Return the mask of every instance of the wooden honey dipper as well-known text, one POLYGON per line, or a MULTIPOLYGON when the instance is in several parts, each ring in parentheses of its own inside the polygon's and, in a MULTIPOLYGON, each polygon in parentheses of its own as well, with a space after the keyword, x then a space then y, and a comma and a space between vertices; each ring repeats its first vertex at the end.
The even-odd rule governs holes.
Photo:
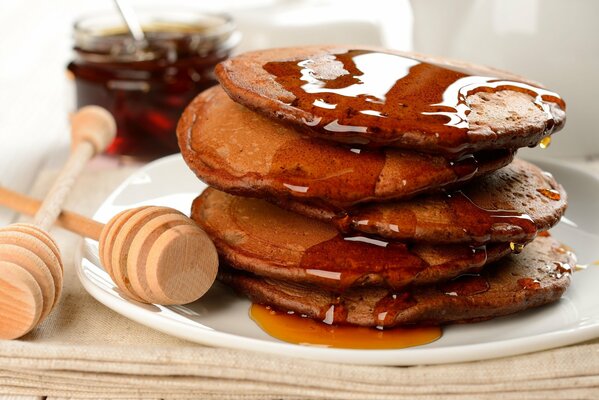
MULTIPOLYGON (((178 211, 164 207, 143 207, 122 212, 113 218, 106 226, 79 215, 61 211, 57 201, 49 202, 47 197, 44 203, 0 187, 0 204, 29 215, 36 215, 36 219, 47 229, 48 225, 56 221, 67 229, 100 242, 100 259, 119 288, 129 297, 142 302, 164 304, 185 304, 198 299, 209 289, 215 279, 218 266, 218 257, 214 246, 206 234, 190 219, 178 211)), ((19 337, 30 331, 49 313, 59 296, 62 285, 62 266, 57 246, 46 232, 38 226, 27 224, 16 224, 0 230, 0 244, 3 237, 9 238, 11 244, 24 247, 41 271, 46 267, 50 274, 43 272, 34 276, 22 267, 26 265, 19 258, 15 262, 3 260, 0 249, 0 338, 10 339, 19 337), (52 284, 54 288, 54 302, 51 297, 52 284), (26 240, 22 235, 26 233, 30 235, 26 240)), ((52 193, 57 197, 65 196, 69 189, 66 181, 73 182, 75 173, 62 173, 52 193)), ((81 161, 74 163, 70 159, 65 170, 76 171, 81 161)))
POLYGON ((81 108, 71 119, 71 129, 72 151, 66 164, 44 201, 38 208, 34 224, 15 224, 0 229, 0 339, 13 339, 24 335, 45 319, 58 301, 62 290, 63 276, 63 268, 58 247, 52 238, 46 232, 54 222, 60 213, 61 207, 68 193, 87 162, 96 154, 105 150, 115 137, 116 127, 113 117, 104 109, 94 106, 81 108))
MULTIPOLYGON (((166 305, 185 304, 197 300, 211 287, 216 278, 218 266, 218 256, 214 245, 205 232, 183 213, 168 207, 145 206, 123 211, 115 216, 105 225, 75 213, 64 211, 59 215, 56 222, 64 228, 99 242, 99 251, 100 259, 105 269, 122 292, 136 301, 166 305)), ((41 204, 38 200, 0 187, 0 204, 27 215, 33 215, 39 208, 41 204)))

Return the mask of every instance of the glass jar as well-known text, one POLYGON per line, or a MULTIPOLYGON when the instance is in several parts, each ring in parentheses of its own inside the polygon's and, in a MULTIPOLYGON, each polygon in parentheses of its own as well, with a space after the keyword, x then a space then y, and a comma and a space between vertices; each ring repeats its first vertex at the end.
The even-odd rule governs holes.
POLYGON ((177 152, 176 127, 179 118, 186 105, 200 92, 217 83, 214 74, 214 66, 228 57, 241 37, 229 16, 194 12, 178 12, 157 10, 137 13, 146 37, 143 43, 135 41, 129 33, 118 14, 96 16, 82 19, 74 24, 74 59, 67 67, 74 77, 78 107, 93 104, 101 106, 111 111, 117 122, 117 137, 106 153, 148 158, 154 158, 177 152))

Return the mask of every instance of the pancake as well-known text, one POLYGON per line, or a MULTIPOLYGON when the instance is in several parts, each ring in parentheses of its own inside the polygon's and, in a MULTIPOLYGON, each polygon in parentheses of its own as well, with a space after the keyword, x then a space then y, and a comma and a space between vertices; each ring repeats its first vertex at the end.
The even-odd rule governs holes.
POLYGON ((556 182, 552 176, 530 163, 517 159, 506 167, 473 181, 459 190, 442 194, 422 196, 405 201, 362 205, 345 210, 336 208, 284 200, 272 200, 283 208, 334 224, 342 232, 359 232, 380 236, 391 240, 418 241, 442 243, 526 242, 533 239, 536 234, 547 230, 559 222, 567 207, 567 195, 563 187, 556 182))
POLYGON ((358 143, 368 147, 391 146, 426 152, 455 155, 488 149, 534 146, 545 137, 562 128, 565 122, 565 104, 557 94, 547 91, 520 77, 490 68, 442 58, 382 49, 340 46, 309 46, 247 52, 220 63, 216 69, 217 78, 232 99, 272 119, 279 119, 301 128, 306 133, 313 136, 348 143, 358 143))
POLYGON ((263 200, 233 196, 208 187, 194 202, 192 208, 192 217, 212 239, 222 260, 233 267, 266 277, 292 282, 308 283, 332 289, 341 290, 351 287, 380 285, 395 288, 429 283, 450 279, 464 272, 478 270, 487 263, 496 260, 510 252, 509 243, 497 243, 475 247, 463 244, 455 245, 431 245, 420 243, 408 245, 397 242, 387 242, 358 235, 341 236, 332 225, 284 210, 263 200))
POLYGON ((356 288, 340 294, 308 286, 273 280, 237 271, 222 269, 218 278, 255 302, 298 313, 318 320, 366 326, 389 327, 408 324, 442 324, 460 322, 474 322, 510 314, 557 301, 570 284, 571 266, 575 264, 575 257, 562 249, 557 241, 550 237, 538 237, 518 255, 510 255, 497 262, 493 267, 485 268, 480 275, 466 275, 441 285, 413 288, 409 291, 390 291, 384 288, 356 288))
POLYGON ((298 199, 341 207, 347 207, 361 202, 408 198, 420 193, 435 191, 452 184, 461 183, 504 166, 512 160, 512 151, 501 150, 485 152, 463 157, 456 161, 448 161, 445 157, 400 150, 361 150, 301 136, 291 127, 275 122, 233 102, 218 86, 201 93, 186 109, 177 128, 179 143, 184 159, 192 170, 206 183, 223 191, 246 196, 298 199))

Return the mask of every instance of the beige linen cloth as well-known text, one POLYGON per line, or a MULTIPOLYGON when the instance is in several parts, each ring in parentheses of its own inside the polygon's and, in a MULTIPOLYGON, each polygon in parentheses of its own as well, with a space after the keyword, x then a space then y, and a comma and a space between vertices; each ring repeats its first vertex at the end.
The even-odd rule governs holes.
MULTIPOLYGON (((86 293, 76 277, 74 253, 80 238, 56 228, 53 232, 59 242, 65 263, 65 286, 61 301, 57 308, 43 324, 20 341, 0 341, 0 394, 31 394, 56 398, 123 399, 143 398, 158 399, 456 399, 599 399, 599 341, 531 354, 494 360, 446 365, 406 367, 373 367, 317 362, 245 351, 206 347, 176 339, 132 322, 102 305, 86 293)), ((128 168, 99 171, 87 171, 71 194, 68 208, 90 216, 108 193, 133 170, 128 168)), ((46 191, 55 174, 45 173, 39 179, 33 193, 40 198, 46 191)))

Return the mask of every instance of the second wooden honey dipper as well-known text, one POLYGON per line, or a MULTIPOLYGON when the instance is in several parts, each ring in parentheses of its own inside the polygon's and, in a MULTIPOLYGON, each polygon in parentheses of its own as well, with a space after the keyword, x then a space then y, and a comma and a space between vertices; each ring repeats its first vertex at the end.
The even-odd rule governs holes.
MULTIPOLYGON (((140 302, 170 305, 191 303, 201 297, 212 285, 216 278, 218 267, 218 258, 215 247, 207 235, 190 219, 179 211, 166 207, 147 206, 124 211, 116 215, 105 225, 77 214, 65 211, 58 216, 57 223, 66 229, 98 241, 101 262, 117 286, 129 297, 140 302)), ((38 200, 0 187, 0 205, 28 215, 34 215, 42 204, 38 200)))
POLYGON ((14 339, 24 335, 45 319, 59 300, 63 281, 63 268, 57 246, 46 231, 54 223, 71 188, 87 162, 95 155, 104 151, 114 138, 116 131, 116 123, 108 111, 96 106, 87 106, 79 110, 71 119, 71 127, 72 149, 66 164, 38 210, 33 224, 16 224, 0 229, 0 261, 2 273, 0 277, 0 339, 14 339))

